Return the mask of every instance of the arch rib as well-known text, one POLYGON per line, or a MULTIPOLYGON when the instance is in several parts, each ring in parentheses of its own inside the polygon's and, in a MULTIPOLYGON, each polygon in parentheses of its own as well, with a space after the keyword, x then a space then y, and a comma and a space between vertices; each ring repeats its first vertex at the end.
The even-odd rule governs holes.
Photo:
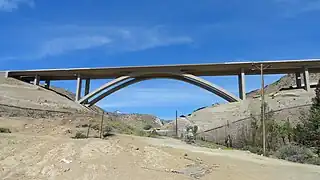
POLYGON ((138 82, 150 79, 159 78, 166 78, 180 80, 197 86, 207 90, 221 97, 230 102, 233 102, 240 101, 240 99, 222 88, 194 75, 188 74, 177 73, 167 72, 162 72, 158 73, 146 73, 132 74, 128 76, 123 76, 113 80, 105 84, 96 90, 87 95, 80 100, 79 103, 83 103, 99 93, 105 90, 106 89, 110 89, 95 98, 88 103, 89 105, 90 106, 96 103, 105 97, 119 90, 132 84, 138 83, 138 82), (131 78, 134 78, 126 82, 123 82, 131 78))

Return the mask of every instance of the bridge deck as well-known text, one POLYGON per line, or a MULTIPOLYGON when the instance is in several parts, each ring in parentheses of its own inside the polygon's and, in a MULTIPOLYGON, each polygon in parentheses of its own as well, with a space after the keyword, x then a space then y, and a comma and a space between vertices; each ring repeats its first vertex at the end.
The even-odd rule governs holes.
POLYGON ((261 63, 265 65, 270 65, 270 67, 264 71, 266 75, 267 74, 284 74, 298 72, 302 72, 302 67, 308 67, 309 72, 320 72, 320 59, 309 59, 305 60, 290 60, 272 61, 250 62, 230 62, 226 63, 204 64, 192 64, 170 65, 144 66, 118 67, 90 68, 55 69, 29 70, 9 71, 9 77, 26 78, 34 78, 34 76, 39 75, 41 78, 41 80, 72 80, 76 79, 79 73, 83 78, 97 79, 114 78, 131 73, 140 72, 161 72, 165 71, 174 72, 179 71, 192 74, 198 76, 215 76, 234 75, 238 75, 243 67, 245 74, 250 75, 260 74, 260 69, 253 69, 254 65, 260 65, 261 63))

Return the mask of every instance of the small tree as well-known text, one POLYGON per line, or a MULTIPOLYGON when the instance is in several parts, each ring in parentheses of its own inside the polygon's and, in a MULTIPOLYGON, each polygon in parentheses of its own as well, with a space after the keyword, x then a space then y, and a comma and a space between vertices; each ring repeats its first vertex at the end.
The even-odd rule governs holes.
POLYGON ((84 134, 85 133, 78 131, 80 132, 77 132, 73 138, 76 139, 84 139, 88 137, 84 134))
POLYGON ((256 146, 256 141, 257 135, 256 137, 257 133, 258 129, 259 129, 258 120, 253 114, 249 115, 251 116, 251 125, 250 123, 251 127, 251 140, 252 138, 251 143, 252 146, 256 146))
POLYGON ((196 126, 193 126, 192 131, 194 135, 195 137, 198 131, 198 126, 194 125, 196 126))
POLYGON ((102 136, 104 137, 111 136, 112 135, 111 131, 112 133, 113 129, 112 127, 107 125, 107 127, 106 125, 103 129, 103 133, 102 136))
POLYGON ((293 133, 293 129, 291 125, 290 120, 288 117, 287 120, 284 125, 285 126, 286 134, 288 138, 288 141, 291 142, 292 140, 293 133))
POLYGON ((302 122, 301 126, 297 126, 295 130, 296 136, 298 142, 308 146, 316 149, 316 153, 320 156, 320 79, 315 90, 315 92, 316 96, 312 99, 313 104, 312 105, 307 116, 303 116, 301 120, 302 120, 302 122))
POLYGON ((286 122, 283 124, 278 126, 279 136, 281 137, 282 141, 283 144, 286 145, 286 138, 288 139, 289 143, 292 141, 293 131, 293 129, 290 123, 289 118, 288 118, 286 122))
POLYGON ((196 134, 198 130, 198 126, 194 125, 196 126, 187 126, 186 129, 186 134, 187 132, 186 136, 186 140, 189 144, 190 143, 194 142, 196 138, 196 134))
POLYGON ((299 144, 304 145, 305 145, 305 130, 303 125, 301 124, 297 124, 297 125, 293 130, 293 140, 299 144))
MULTIPOLYGON (((265 101, 264 106, 265 117, 266 141, 266 146, 269 150, 272 149, 274 150, 276 147, 278 140, 278 125, 275 121, 274 117, 274 113, 269 107, 267 103, 265 101)), ((262 137, 263 130, 262 129, 262 121, 260 124, 260 130, 261 136, 259 137, 262 137)))
MULTIPOLYGON (((265 120, 266 138, 266 145, 268 149, 275 149, 277 144, 279 131, 278 125, 275 121, 273 112, 269 107, 267 103, 264 103, 265 120)), ((257 117, 251 114, 251 122, 250 126, 251 126, 250 132, 251 136, 251 141, 248 141, 248 144, 245 144, 254 147, 262 147, 263 134, 262 123, 257 117)))

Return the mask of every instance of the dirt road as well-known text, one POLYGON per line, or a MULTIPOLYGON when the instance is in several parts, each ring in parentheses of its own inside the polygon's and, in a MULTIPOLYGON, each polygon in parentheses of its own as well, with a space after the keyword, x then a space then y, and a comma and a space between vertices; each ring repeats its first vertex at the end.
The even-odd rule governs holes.
POLYGON ((304 165, 266 158, 240 151, 224 150, 214 150, 191 146, 174 139, 157 139, 119 135, 113 136, 106 140, 94 139, 87 139, 77 140, 64 137, 44 136, 35 136, 28 134, 15 133, 11 134, 0 134, 0 179, 8 180, 21 179, 35 179, 66 180, 71 179, 84 180, 117 179, 121 180, 162 179, 173 179, 177 180, 188 179, 200 179, 207 180, 211 179, 264 180, 286 179, 295 180, 295 179, 314 180, 320 179, 320 167, 309 165, 304 165))

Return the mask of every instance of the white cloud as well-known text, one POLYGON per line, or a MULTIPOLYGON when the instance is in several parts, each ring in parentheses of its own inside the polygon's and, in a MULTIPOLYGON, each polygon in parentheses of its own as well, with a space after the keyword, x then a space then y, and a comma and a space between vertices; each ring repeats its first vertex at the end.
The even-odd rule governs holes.
POLYGON ((19 8, 20 5, 26 5, 30 7, 34 7, 35 5, 33 0, 0 0, 0 11, 12 12, 13 11, 19 8))
POLYGON ((161 87, 150 88, 142 87, 129 87, 107 97, 98 103, 99 106, 103 108, 120 108, 137 107, 174 107, 187 105, 191 104, 195 106, 211 105, 212 104, 219 99, 222 100, 215 95, 211 93, 194 86, 186 84, 187 85, 180 85, 175 82, 172 86, 167 88, 161 87))
MULTIPOLYGON (((43 27, 25 28, 27 32, 20 33, 22 34, 28 34, 31 44, 28 44, 28 47, 19 47, 21 43, 17 44, 17 48, 26 49, 24 54, 22 51, 22 56, 17 57, 9 56, 10 58, 17 59, 41 59, 50 56, 55 56, 64 54, 72 51, 83 50, 99 47, 104 47, 106 52, 110 53, 138 51, 159 47, 181 44, 191 44, 193 41, 189 36, 173 35, 164 28, 156 27, 124 27, 102 26, 88 26, 66 25, 64 26, 47 26, 43 27)), ((23 37, 22 39, 27 39, 23 37)))
MULTIPOLYGON (((201 93, 198 95, 193 91, 188 90, 183 92, 178 89, 170 89, 160 88, 156 89, 148 88, 131 88, 129 93, 123 93, 115 94, 107 98, 98 104, 103 108, 112 108, 135 107, 167 107, 180 105, 182 104, 186 104, 191 101, 196 104, 200 102, 206 102, 208 99, 208 95, 201 93)), ((213 100, 213 95, 212 98, 213 100)))
POLYGON ((86 36, 80 37, 74 36, 76 37, 69 37, 55 38, 44 43, 42 46, 38 55, 40 59, 41 58, 47 56, 57 55, 65 53, 71 51, 87 49, 101 46, 110 43, 111 41, 108 37, 100 36, 86 36))
POLYGON ((320 0, 275 0, 275 1, 284 11, 285 15, 289 17, 293 17, 300 14, 310 12, 316 11, 320 11, 320 0))

